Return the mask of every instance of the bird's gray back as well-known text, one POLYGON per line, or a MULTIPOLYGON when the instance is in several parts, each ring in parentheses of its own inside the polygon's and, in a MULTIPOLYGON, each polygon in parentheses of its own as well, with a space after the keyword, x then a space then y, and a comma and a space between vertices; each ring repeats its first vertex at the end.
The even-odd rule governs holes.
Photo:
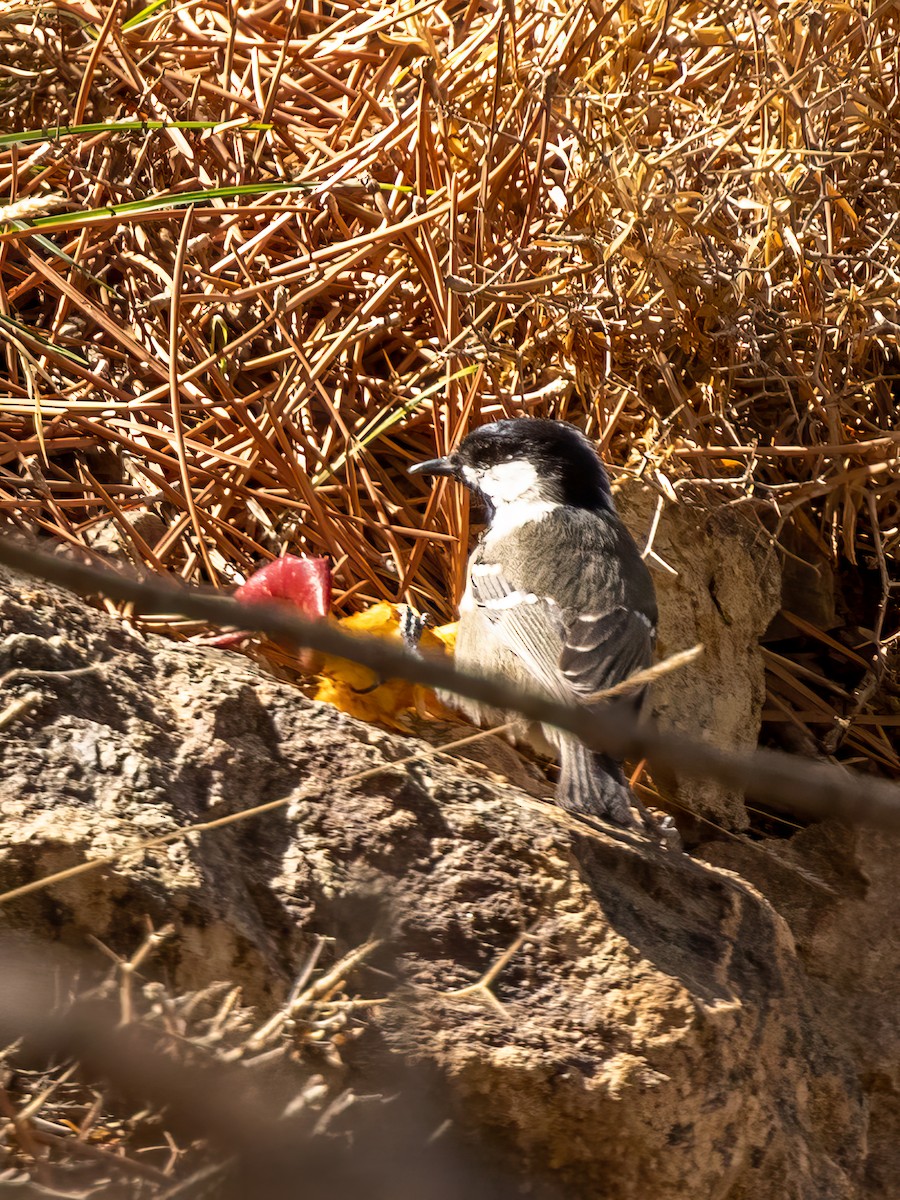
POLYGON ((652 580, 631 536, 615 512, 607 511, 600 513, 560 506, 541 520, 522 525, 513 534, 490 540, 489 550, 483 541, 473 553, 472 564, 486 559, 499 565, 504 575, 517 590, 552 599, 564 609, 581 612, 608 610, 621 605, 640 613, 655 627, 657 608, 652 580))

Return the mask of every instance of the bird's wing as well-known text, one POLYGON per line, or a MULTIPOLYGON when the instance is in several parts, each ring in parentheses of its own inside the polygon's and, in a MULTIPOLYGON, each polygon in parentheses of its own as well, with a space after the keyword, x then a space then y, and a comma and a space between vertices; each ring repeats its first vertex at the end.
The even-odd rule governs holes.
POLYGON ((584 613, 570 621, 553 598, 539 596, 514 587, 497 564, 478 564, 472 569, 471 594, 481 613, 491 624, 504 645, 526 665, 536 680, 547 692, 564 702, 583 700, 615 684, 649 665, 652 659, 654 631, 648 617, 621 605, 604 612, 584 613))
POLYGON ((502 644, 524 663, 538 684, 552 696, 566 703, 572 699, 572 693, 559 669, 560 654, 565 638, 565 624, 561 609, 551 598, 539 596, 514 586, 505 575, 498 564, 477 564, 472 567, 470 585, 472 598, 502 644))
POLYGON ((636 672, 648 667, 652 660, 655 631, 650 621, 644 614, 620 605, 606 612, 580 614, 570 625, 557 667, 577 696, 592 696, 623 681, 636 672))

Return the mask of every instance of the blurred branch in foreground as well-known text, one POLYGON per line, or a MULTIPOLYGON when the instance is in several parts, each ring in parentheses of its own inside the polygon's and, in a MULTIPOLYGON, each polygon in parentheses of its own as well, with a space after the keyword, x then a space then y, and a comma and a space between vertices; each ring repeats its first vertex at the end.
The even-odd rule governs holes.
POLYGON ((133 603, 140 613, 178 614, 214 624, 251 629, 366 666, 382 678, 396 677, 477 700, 491 707, 513 711, 572 733, 593 748, 609 752, 619 758, 646 759, 658 770, 712 779, 773 806, 807 816, 838 819, 847 822, 900 830, 900 788, 883 780, 774 751, 759 750, 751 754, 737 754, 673 733, 668 733, 618 711, 589 714, 540 695, 522 692, 501 681, 464 674, 440 659, 415 656, 382 639, 349 636, 327 622, 309 621, 273 606, 245 604, 225 596, 174 587, 159 580, 143 581, 38 551, 0 538, 0 563, 83 595, 102 595, 112 600, 133 603))
POLYGON ((477 1200, 511 1200, 517 1192, 501 1173, 483 1164, 457 1137, 440 1137, 447 1114, 435 1111, 422 1077, 385 1051, 376 1065, 376 1095, 339 1097, 322 1112, 309 1103, 310 1067, 288 1039, 255 1060, 227 1063, 201 1038, 168 1034, 132 1012, 125 1023, 120 1005, 84 985, 92 973, 90 963, 80 954, 20 938, 0 938, 0 1045, 12 1048, 0 1054, 0 1068, 6 1061, 14 1073, 65 1061, 76 1063, 80 1077, 108 1084, 119 1101, 142 1112, 165 1109, 165 1129, 183 1145, 209 1144, 208 1154, 192 1155, 172 1175, 142 1164, 140 1158, 80 1140, 75 1129, 37 1116, 33 1102, 16 1107, 0 1076, 0 1126, 9 1121, 8 1135, 34 1164, 32 1181, 0 1184, 30 1198, 95 1193, 47 1190, 41 1146, 66 1159, 93 1157, 98 1176, 118 1176, 128 1190, 99 1188, 103 1195, 147 1194, 188 1200, 213 1194, 221 1200, 241 1200, 253 1196, 282 1200, 302 1195, 308 1200, 353 1200, 362 1194, 377 1200, 410 1200, 423 1195, 443 1200, 465 1195, 477 1200))

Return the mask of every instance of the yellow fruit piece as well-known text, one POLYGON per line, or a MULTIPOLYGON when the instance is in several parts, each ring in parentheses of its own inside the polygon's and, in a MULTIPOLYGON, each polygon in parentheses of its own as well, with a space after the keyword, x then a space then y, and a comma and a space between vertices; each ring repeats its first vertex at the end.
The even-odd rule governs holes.
MULTIPOLYGON (((379 683, 372 671, 347 660, 325 656, 315 699, 330 703, 357 719, 403 729, 402 715, 413 709, 421 716, 441 716, 445 711, 431 690, 402 680, 389 680, 379 683)), ((346 633, 380 637, 397 642, 401 642, 399 606, 381 601, 365 610, 340 619, 337 623, 346 633)), ((419 645, 425 653, 452 652, 452 640, 455 635, 455 625, 432 631, 426 628, 422 634, 419 645)))
POLYGON ((455 649, 456 638, 458 627, 458 622, 453 622, 437 628, 433 632, 435 638, 444 646, 445 650, 452 654, 455 649))

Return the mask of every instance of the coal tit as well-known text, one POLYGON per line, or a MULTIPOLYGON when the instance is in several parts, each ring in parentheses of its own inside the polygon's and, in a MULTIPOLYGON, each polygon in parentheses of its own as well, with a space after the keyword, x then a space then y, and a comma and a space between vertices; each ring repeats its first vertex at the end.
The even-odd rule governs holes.
MULTIPOLYGON (((498 420, 475 430, 448 456, 412 466, 411 473, 455 478, 473 491, 487 508, 488 525, 470 556, 456 642, 455 664, 465 671, 502 677, 529 690, 541 690, 558 701, 599 708, 595 695, 651 664, 656 635, 657 607, 653 584, 635 543, 616 512, 606 472, 588 438, 568 423, 532 418, 498 420)), ((561 761, 557 798, 563 808, 602 817, 622 825, 633 825, 632 794, 618 762, 551 728, 522 719, 514 728, 514 739, 561 761)), ((511 715, 456 697, 451 702, 479 725, 506 723, 511 715)), ((639 707, 643 697, 633 693, 616 703, 639 707)))

